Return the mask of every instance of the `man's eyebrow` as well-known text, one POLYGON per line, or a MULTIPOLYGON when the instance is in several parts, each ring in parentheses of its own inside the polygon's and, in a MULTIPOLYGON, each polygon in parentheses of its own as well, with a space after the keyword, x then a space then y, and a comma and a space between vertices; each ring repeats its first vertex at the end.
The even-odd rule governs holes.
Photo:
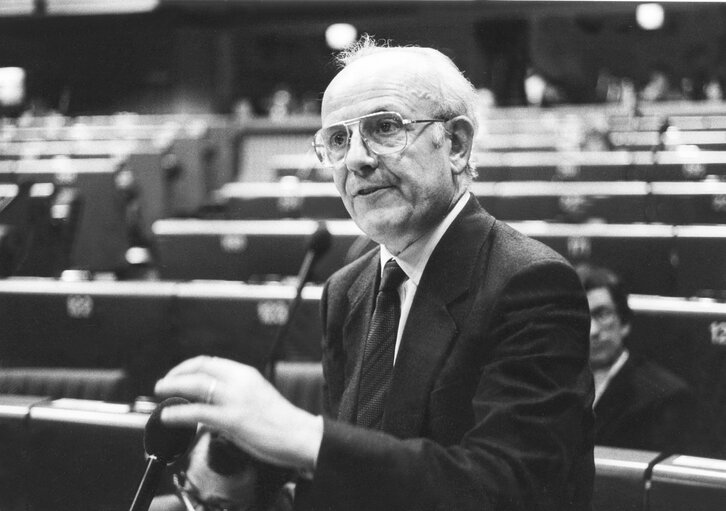
POLYGON ((398 109, 389 107, 380 107, 365 114, 348 119, 343 120, 336 123, 331 124, 329 127, 340 125, 365 117, 375 114, 384 113, 394 113, 403 116, 398 109))

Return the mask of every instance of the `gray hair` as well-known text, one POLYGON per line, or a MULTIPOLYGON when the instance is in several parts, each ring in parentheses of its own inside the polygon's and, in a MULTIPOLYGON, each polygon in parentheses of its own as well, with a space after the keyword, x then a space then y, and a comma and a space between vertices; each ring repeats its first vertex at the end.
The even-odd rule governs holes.
MULTIPOLYGON (((473 123, 475 132, 478 128, 477 107, 477 94, 473 85, 451 59, 436 49, 416 46, 393 46, 389 40, 377 40, 365 33, 359 40, 337 54, 334 60, 341 70, 356 61, 368 56, 393 51, 398 51, 422 56, 429 60, 433 68, 432 81, 431 99, 437 106, 432 115, 445 119, 450 119, 462 115, 466 116, 473 123)), ((476 177, 477 173, 471 162, 467 162, 465 171, 468 183, 476 177)), ((442 141, 444 132, 443 128, 440 134, 442 141)))

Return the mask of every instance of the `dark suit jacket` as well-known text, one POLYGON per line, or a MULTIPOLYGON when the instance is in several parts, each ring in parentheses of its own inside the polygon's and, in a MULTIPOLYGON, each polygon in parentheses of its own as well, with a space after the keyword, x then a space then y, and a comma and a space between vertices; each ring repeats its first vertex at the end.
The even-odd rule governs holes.
POLYGON ((324 330, 323 358, 328 414, 341 420, 325 419, 324 434, 312 485, 300 492, 297 509, 350 510, 582 510, 589 507, 593 475, 592 412, 592 377, 588 365, 589 310, 578 279, 569 265, 556 253, 495 220, 472 198, 442 238, 426 266, 406 324, 385 409, 383 432, 368 430, 348 424, 353 415, 359 356, 371 316, 380 266, 377 249, 332 275, 323 292, 322 311, 324 330))
POLYGON ((695 398, 685 382, 669 371, 631 352, 629 358, 620 370, 613 378, 595 406, 595 438, 596 444, 616 447, 678 453, 689 453, 694 441, 692 428, 695 418, 695 398))

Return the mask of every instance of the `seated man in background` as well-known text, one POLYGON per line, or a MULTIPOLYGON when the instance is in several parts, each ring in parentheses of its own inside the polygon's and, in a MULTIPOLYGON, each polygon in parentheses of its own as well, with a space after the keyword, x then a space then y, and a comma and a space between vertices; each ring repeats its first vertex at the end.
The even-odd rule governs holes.
POLYGON ((591 317, 590 340, 590 363, 595 381, 595 445, 678 453, 687 453, 691 446, 689 428, 695 418, 694 398, 686 382, 666 369, 628 350, 624 342, 631 330, 631 321, 632 312, 628 305, 628 298, 620 278, 609 269, 584 265, 576 268, 587 294, 591 317))
POLYGON ((292 496, 286 484, 290 472, 259 461, 247 454, 215 431, 203 428, 189 454, 187 468, 176 472, 173 477, 176 495, 164 495, 155 498, 148 511, 288 511, 292 509, 292 496))

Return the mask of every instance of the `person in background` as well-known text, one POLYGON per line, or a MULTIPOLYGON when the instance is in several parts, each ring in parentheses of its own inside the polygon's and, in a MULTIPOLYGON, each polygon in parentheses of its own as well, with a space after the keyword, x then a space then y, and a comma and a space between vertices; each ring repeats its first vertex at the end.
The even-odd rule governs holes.
POLYGON ((172 479, 177 494, 157 496, 152 502, 149 511, 292 511, 292 495, 286 483, 290 478, 290 472, 256 460, 221 435, 207 428, 202 428, 189 454, 186 468, 175 472, 172 479))
POLYGON ((695 421, 695 398, 686 382, 666 369, 629 350, 625 343, 630 333, 632 312, 628 304, 628 297, 621 278, 609 269, 588 265, 580 265, 577 270, 587 294, 591 316, 590 339, 590 364, 595 378, 595 444, 599 445, 673 453, 688 453, 692 446, 691 426, 695 421))
POLYGON ((470 158, 477 127, 476 90, 448 57, 431 48, 382 46, 368 36, 339 56, 343 67, 325 91, 322 103, 322 128, 313 139, 320 162, 331 169, 337 190, 354 222, 378 245, 334 274, 327 282, 321 299, 326 413, 318 417, 290 404, 256 369, 230 360, 202 356, 180 363, 155 385, 158 396, 181 395, 194 402, 164 409, 160 419, 169 425, 203 423, 221 431, 241 447, 266 461, 305 472, 295 489, 295 509, 335 510, 582 511, 590 507, 594 474, 592 431, 593 382, 588 363, 588 312, 586 298, 574 269, 557 253, 489 216, 469 189, 475 173, 470 158))

